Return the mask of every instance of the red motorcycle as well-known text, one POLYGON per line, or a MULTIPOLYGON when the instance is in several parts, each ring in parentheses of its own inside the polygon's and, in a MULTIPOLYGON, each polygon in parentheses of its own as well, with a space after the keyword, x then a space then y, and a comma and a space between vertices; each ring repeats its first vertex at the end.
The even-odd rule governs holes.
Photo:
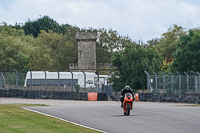
POLYGON ((124 99, 123 103, 124 115, 130 115, 130 111, 133 107, 133 97, 131 93, 126 93, 124 99))

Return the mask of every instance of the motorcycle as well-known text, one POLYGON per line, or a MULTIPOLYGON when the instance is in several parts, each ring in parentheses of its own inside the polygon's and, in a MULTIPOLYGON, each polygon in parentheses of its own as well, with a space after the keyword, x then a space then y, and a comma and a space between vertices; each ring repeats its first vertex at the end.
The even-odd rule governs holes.
POLYGON ((133 97, 131 93, 126 93, 124 98, 123 105, 124 115, 130 115, 130 111, 133 107, 133 97))

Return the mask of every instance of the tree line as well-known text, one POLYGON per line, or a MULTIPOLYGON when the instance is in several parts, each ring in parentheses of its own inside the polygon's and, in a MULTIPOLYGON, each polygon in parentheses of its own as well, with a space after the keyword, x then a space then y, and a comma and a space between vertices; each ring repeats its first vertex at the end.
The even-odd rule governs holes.
MULTIPOLYGON (((116 91, 118 91, 126 85, 130 86, 134 89, 146 89, 146 76, 144 71, 148 71, 150 73, 154 71, 157 72, 164 71, 162 72, 175 71, 183 72, 200 71, 200 29, 198 28, 186 30, 180 26, 172 25, 166 32, 162 34, 160 38, 155 38, 145 43, 141 41, 134 41, 128 36, 120 35, 117 31, 110 29, 98 29, 98 37, 96 45, 97 59, 97 63, 112 63, 115 68, 109 71, 113 74, 109 83, 114 83, 113 85, 116 91)), ((75 37, 75 32, 79 27, 66 24, 60 25, 54 20, 47 16, 45 16, 33 21, 28 20, 23 26, 17 23, 13 26, 3 22, 0 27, 0 69, 7 71, 16 69, 20 72, 27 72, 28 69, 32 70, 61 71, 69 71, 69 63, 78 63, 77 44, 75 37)))

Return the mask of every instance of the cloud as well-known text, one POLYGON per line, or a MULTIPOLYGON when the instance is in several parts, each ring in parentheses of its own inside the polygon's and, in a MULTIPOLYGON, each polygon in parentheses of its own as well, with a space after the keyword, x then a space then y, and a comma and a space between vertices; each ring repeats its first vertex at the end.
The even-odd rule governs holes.
POLYGON ((25 23, 30 17, 30 20, 36 20, 41 14, 42 16, 46 15, 52 18, 61 24, 67 24, 75 25, 81 28, 88 27, 99 28, 103 28, 117 30, 120 34, 124 35, 128 35, 134 40, 140 40, 146 41, 161 36, 171 25, 176 24, 185 28, 196 28, 199 26, 200 16, 200 5, 196 4, 196 1, 190 0, 191 1, 185 0, 132 0, 33 0, 17 0, 10 5, 10 10, 4 10, 0 4, 0 18, 4 21, 11 24, 15 24, 15 22, 21 22, 25 23))

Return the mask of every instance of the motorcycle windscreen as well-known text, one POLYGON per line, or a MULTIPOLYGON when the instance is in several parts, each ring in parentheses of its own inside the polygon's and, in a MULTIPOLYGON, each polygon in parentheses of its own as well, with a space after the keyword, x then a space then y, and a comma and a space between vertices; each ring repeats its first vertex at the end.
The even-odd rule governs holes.
POLYGON ((129 100, 132 96, 132 94, 128 93, 126 93, 126 96, 129 100))

